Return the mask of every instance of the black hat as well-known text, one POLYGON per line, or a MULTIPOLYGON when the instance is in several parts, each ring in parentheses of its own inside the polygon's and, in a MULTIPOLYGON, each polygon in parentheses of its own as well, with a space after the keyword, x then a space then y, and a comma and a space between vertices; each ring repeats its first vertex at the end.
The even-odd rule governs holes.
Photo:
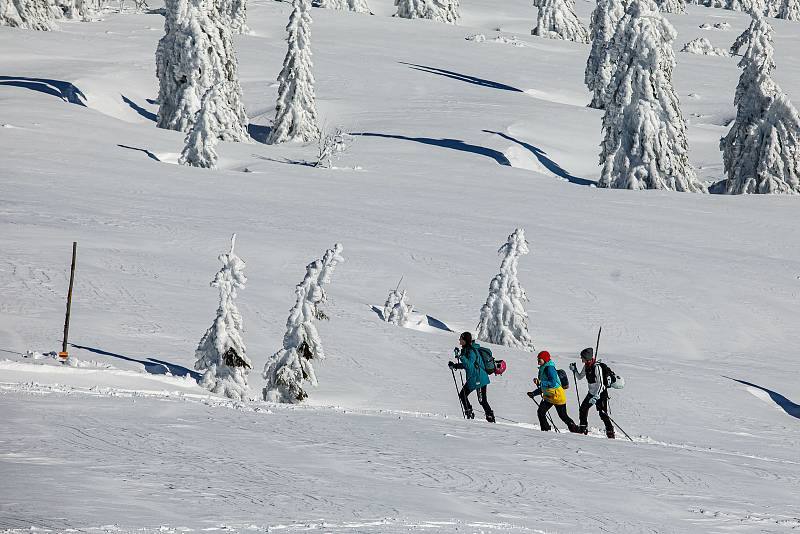
POLYGON ((581 359, 586 361, 591 360, 594 358, 594 352, 593 348, 589 347, 582 350, 580 354, 581 359))

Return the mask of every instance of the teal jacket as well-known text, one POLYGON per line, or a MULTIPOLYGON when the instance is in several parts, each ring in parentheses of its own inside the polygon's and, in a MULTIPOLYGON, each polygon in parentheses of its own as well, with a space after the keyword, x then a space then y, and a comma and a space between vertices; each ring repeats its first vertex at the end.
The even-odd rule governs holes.
POLYGON ((484 367, 483 359, 477 349, 479 345, 473 342, 472 346, 462 348, 459 358, 462 365, 466 373, 466 385, 469 390, 473 391, 488 385, 490 381, 489 377, 484 367))
POLYGON ((552 360, 547 362, 539 368, 538 374, 539 382, 540 382, 539 387, 543 390, 553 389, 561 387, 560 380, 554 363, 552 360))

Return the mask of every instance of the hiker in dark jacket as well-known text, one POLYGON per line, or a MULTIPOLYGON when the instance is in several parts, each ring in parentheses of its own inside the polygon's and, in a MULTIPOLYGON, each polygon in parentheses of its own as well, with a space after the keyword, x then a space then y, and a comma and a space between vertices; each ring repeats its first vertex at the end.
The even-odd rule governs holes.
POLYGON ((465 415, 469 419, 474 419, 474 413, 468 398, 469 393, 473 391, 477 392, 478 401, 483 408, 487 422, 495 422, 493 411, 487 400, 487 387, 490 382, 489 376, 485 369, 483 359, 478 350, 480 346, 474 341, 470 332, 465 332, 460 335, 459 342, 460 348, 455 349, 459 362, 448 362, 448 366, 452 369, 463 369, 466 374, 466 381, 459 394, 465 415))
POLYGON ((536 356, 539 367, 538 377, 534 379, 537 390, 528 393, 528 396, 535 400, 535 396, 542 394, 542 399, 537 412, 541 430, 546 432, 552 429, 547 420, 547 413, 551 407, 555 406, 557 414, 567 426, 570 432, 578 433, 578 428, 568 414, 566 407, 566 396, 559 377, 557 370, 549 352, 543 351, 536 356))
POLYGON ((570 369, 576 373, 577 379, 586 378, 588 385, 588 392, 581 404, 579 414, 580 433, 588 434, 588 413, 591 406, 595 406, 605 426, 606 434, 609 439, 615 439, 614 427, 608 415, 608 392, 603 367, 595 358, 593 349, 589 347, 581 351, 580 355, 583 365, 580 372, 574 362, 570 364, 570 369))

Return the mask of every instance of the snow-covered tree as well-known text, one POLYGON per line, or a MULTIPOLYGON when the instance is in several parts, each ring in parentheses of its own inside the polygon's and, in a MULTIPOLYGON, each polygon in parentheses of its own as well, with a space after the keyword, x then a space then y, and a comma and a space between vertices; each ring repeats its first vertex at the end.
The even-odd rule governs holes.
POLYGON ((309 397, 304 387, 307 382, 316 387, 318 382, 313 366, 313 362, 325 359, 320 337, 315 325, 315 320, 328 318, 320 308, 326 301, 326 294, 323 287, 330 282, 330 277, 338 264, 342 261, 342 245, 337 243, 332 249, 328 249, 322 259, 314 261, 306 267, 306 275, 295 291, 296 301, 287 320, 282 349, 270 357, 265 366, 263 374, 266 384, 263 390, 263 397, 266 401, 289 403, 297 403, 309 397))
POLYGON ((211 0, 165 0, 165 34, 159 42, 156 54, 157 76, 159 80, 159 105, 157 127, 188 132, 192 127, 203 97, 212 86, 221 85, 216 113, 219 121, 218 138, 227 141, 249 142, 247 130, 248 121, 242 102, 242 94, 238 78, 238 63, 234 52, 231 32, 211 0))
POLYGON ((458 0, 395 0, 395 4, 397 11, 394 16, 409 19, 427 19, 452 24, 457 24, 460 17, 460 8, 458 0))
POLYGON ((611 60, 611 41, 613 37, 618 23, 624 15, 628 0, 598 0, 591 17, 590 26, 591 50, 585 71, 585 83, 592 93, 592 99, 589 107, 597 109, 605 109, 605 102, 606 90, 611 80, 614 70, 611 60))
POLYGON ((216 85, 207 91, 203 98, 192 128, 185 138, 185 146, 179 160, 179 164, 205 168, 216 168, 217 154, 215 150, 218 140, 219 123, 216 117, 217 113, 216 107, 220 100, 220 85, 216 85))
POLYGON ((793 21, 800 21, 800 0, 779 0, 777 13, 773 16, 777 18, 793 21))
POLYGON ((315 0, 313 3, 315 7, 348 11, 363 13, 371 13, 367 1, 368 0, 315 0))
POLYGON ((800 117, 788 98, 770 76, 775 67, 772 28, 759 13, 754 12, 751 24, 737 41, 742 46, 747 46, 739 63, 742 71, 736 91, 734 102, 737 107, 737 115, 728 134, 720 142, 726 176, 724 191, 729 194, 764 193, 800 193, 800 117))
POLYGON ((284 61, 282 70, 278 77, 279 86, 275 120, 267 140, 270 145, 290 141, 305 142, 318 139, 320 135, 315 99, 312 54, 310 46, 310 30, 311 20, 309 0, 294 0, 292 12, 286 29, 288 48, 284 61))
POLYGON ((614 74, 606 95, 606 108, 603 120, 604 138, 599 162, 603 167, 598 186, 628 189, 665 189, 678 191, 703 192, 705 187, 697 182, 694 171, 689 162, 685 123, 671 79, 675 61, 672 43, 677 33, 660 12, 654 0, 632 0, 612 39, 614 74))
POLYGON ((581 43, 589 43, 589 33, 578 18, 575 12, 575 5, 574 0, 534 0, 534 6, 538 8, 537 26, 531 31, 532 35, 555 39, 569 40, 581 43))
POLYGON ((199 385, 213 392, 235 400, 247 400, 248 396, 247 376, 253 364, 246 355, 246 350, 243 340, 243 327, 242 318, 235 303, 237 291, 244 288, 247 280, 244 274, 245 262, 234 253, 236 234, 231 237, 231 252, 218 256, 223 265, 210 285, 219 289, 219 305, 215 320, 201 340, 195 352, 196 362, 194 368, 204 373, 199 385))
POLYGON ((413 307, 406 299, 406 291, 397 289, 390 291, 389 295, 383 309, 383 317, 385 321, 395 325, 404 326, 408 324, 413 307))
POLYGON ((718 56, 727 56, 729 55, 727 51, 723 49, 714 47, 708 39, 704 37, 699 37, 685 44, 681 51, 682 52, 690 53, 699 55, 718 56))
POLYGON ((682 14, 686 14, 686 4, 685 0, 660 0, 656 3, 658 3, 659 10, 663 13, 682 14))
POLYGON ((525 307, 528 298, 517 277, 518 260, 521 256, 530 253, 523 229, 518 228, 508 237, 507 241, 497 252, 503 256, 499 273, 491 281, 487 300, 481 310, 480 319, 476 330, 477 340, 534 351, 534 343, 529 332, 528 317, 525 307))
POLYGON ((5 26, 44 31, 50 31, 58 29, 55 23, 55 11, 52 9, 48 0, 0 0, 0 26, 5 26))
POLYGON ((232 34, 246 34, 249 30, 246 23, 247 17, 247 0, 214 0, 215 8, 219 16, 221 22, 228 27, 232 34))

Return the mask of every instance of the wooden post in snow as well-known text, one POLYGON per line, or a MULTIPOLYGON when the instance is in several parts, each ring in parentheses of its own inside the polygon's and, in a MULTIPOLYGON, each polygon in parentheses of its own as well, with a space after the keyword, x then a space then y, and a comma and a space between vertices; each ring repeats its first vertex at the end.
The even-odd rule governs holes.
POLYGON ((64 362, 68 357, 68 350, 67 352, 70 315, 75 271, 77 242, 73 242, 71 267, 69 287, 68 291, 65 321, 62 346, 62 350, 59 354, 59 358, 64 362))

